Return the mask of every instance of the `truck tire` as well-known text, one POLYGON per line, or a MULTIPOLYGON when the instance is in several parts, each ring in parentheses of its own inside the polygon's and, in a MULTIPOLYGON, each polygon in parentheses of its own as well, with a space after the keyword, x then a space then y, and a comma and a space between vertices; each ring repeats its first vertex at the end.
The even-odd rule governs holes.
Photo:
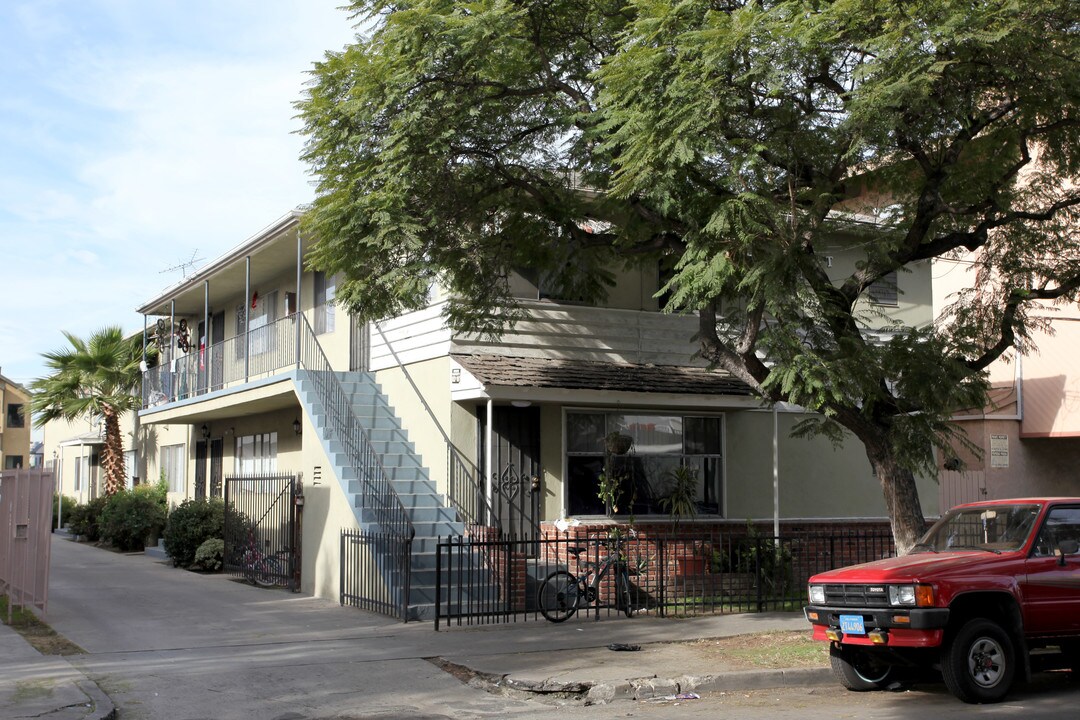
POLYGON ((1016 671, 1016 661, 1013 641, 1007 632, 996 623, 984 618, 975 618, 964 624, 944 649, 942 660, 942 674, 947 688, 959 699, 968 703, 991 703, 1001 701, 1010 690, 1016 671))
POLYGON ((830 660, 834 676, 841 685, 851 691, 862 692, 885 689, 897 682, 897 669, 872 652, 832 644, 830 648, 830 660))

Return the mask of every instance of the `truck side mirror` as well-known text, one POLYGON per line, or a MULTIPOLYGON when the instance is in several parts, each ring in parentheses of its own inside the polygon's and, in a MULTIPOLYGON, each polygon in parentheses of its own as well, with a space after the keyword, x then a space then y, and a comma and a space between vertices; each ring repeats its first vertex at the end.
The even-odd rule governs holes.
POLYGON ((1058 542, 1058 548, 1062 556, 1076 554, 1080 549, 1080 542, 1073 539, 1066 539, 1058 542))

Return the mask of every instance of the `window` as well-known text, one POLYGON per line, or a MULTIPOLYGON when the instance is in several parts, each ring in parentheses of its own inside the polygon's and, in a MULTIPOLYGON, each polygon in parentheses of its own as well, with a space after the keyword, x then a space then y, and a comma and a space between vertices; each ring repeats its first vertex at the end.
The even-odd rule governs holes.
POLYGON ((314 302, 315 306, 314 327, 315 334, 332 333, 335 329, 335 307, 334 302, 336 295, 336 276, 327 277, 325 273, 318 271, 314 271, 314 302))
POLYGON ((237 475, 249 476, 274 474, 277 469, 276 461, 277 449, 277 432, 236 437, 235 462, 235 471, 237 475))
POLYGON ((20 403, 10 403, 7 405, 6 418, 6 427, 11 428, 25 428, 24 405, 20 403))
POLYGON ((84 478, 88 477, 89 463, 89 459, 85 456, 76 458, 74 468, 74 492, 81 492, 83 488, 84 478))
POLYGON ((722 515, 723 448, 723 422, 720 416, 689 416, 643 413, 570 412, 567 416, 566 427, 568 511, 572 515, 600 515, 606 511, 598 496, 601 474, 615 476, 617 484, 617 515, 666 514, 662 500, 670 491, 672 470, 680 465, 692 468, 698 479, 696 506, 699 514, 722 515))
POLYGON ((136 451, 133 450, 124 452, 124 460, 125 474, 127 479, 126 484, 128 489, 133 488, 137 476, 136 459, 136 451))
POLYGON ((1046 556, 1054 555, 1063 542, 1080 542, 1080 507, 1054 507, 1049 513, 1036 541, 1035 555, 1046 556))
POLYGON ((880 279, 872 283, 868 289, 869 298, 872 303, 877 305, 898 306, 898 296, 897 273, 895 270, 888 273, 880 279))
POLYGON ((8 470, 22 468, 23 466, 23 457, 20 455, 9 455, 5 457, 4 464, 4 469, 8 470))
POLYGON ((162 447, 161 452, 161 467, 168 483, 169 492, 180 493, 186 492, 186 480, 187 456, 185 443, 162 447))

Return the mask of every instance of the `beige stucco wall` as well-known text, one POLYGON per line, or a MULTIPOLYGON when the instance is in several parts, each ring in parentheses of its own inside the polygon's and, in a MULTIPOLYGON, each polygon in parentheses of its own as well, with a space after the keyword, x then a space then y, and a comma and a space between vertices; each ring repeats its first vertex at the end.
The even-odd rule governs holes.
POLYGON ((301 516, 302 528, 302 566, 301 591, 317 596, 336 600, 339 596, 340 548, 340 533, 342 529, 356 529, 358 524, 341 483, 332 470, 332 464, 306 414, 303 421, 303 448, 293 458, 294 465, 303 476, 304 503, 301 516))
MULTIPOLYGON (((830 441, 820 438, 810 440, 791 437, 791 428, 806 416, 796 413, 777 413, 780 516, 784 518, 826 518, 849 517, 884 518, 887 514, 880 484, 874 476, 861 444, 852 437, 840 449, 834 449, 830 441)), ((727 509, 725 515, 729 518, 767 518, 773 516, 773 421, 771 412, 765 411, 727 412, 725 425, 727 509)), ((924 515, 933 516, 939 513, 937 486, 931 478, 916 478, 924 515)))
MULTIPOLYGON (((406 429, 410 440, 421 457, 422 464, 428 468, 440 491, 445 492, 448 453, 447 438, 451 438, 466 457, 475 461, 475 452, 469 450, 468 435, 459 440, 450 434, 456 423, 451 414, 450 359, 445 356, 439 358, 378 371, 375 375, 378 384, 406 429)), ((456 422, 459 426, 466 421, 459 417, 456 422)))

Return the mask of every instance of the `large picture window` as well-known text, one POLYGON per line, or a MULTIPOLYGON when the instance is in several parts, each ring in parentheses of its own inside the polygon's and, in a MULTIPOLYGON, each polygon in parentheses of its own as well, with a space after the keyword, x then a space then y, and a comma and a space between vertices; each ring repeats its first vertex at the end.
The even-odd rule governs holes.
POLYGON ((601 515, 608 511, 599 495, 602 476, 610 476, 616 489, 615 515, 629 516, 667 514, 663 500, 672 490, 674 469, 683 466, 689 468, 696 478, 696 506, 698 514, 723 515, 723 418, 719 416, 691 416, 650 413, 621 413, 574 411, 566 415, 566 448, 568 508, 569 515, 601 515))
POLYGON ((237 475, 245 476, 268 475, 276 473, 277 467, 276 461, 278 436, 276 432, 236 437, 235 464, 235 471, 237 475))

